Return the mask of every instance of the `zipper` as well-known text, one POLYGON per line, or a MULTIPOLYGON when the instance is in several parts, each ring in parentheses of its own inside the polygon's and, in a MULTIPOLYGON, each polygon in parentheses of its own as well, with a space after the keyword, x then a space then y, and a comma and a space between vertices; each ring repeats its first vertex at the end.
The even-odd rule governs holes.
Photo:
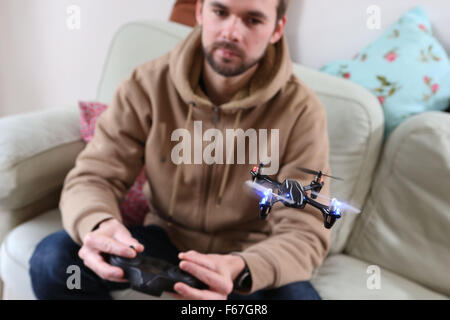
POLYGON ((220 106, 216 105, 214 107, 214 111, 213 122, 215 128, 217 124, 220 119, 220 106))
POLYGON ((212 166, 214 165, 206 165, 208 166, 206 174, 206 180, 204 184, 205 185, 205 189, 203 203, 203 209, 204 213, 202 216, 202 223, 201 221, 202 231, 205 232, 206 230, 206 218, 208 207, 208 203, 211 183, 212 171, 212 166))
MULTIPOLYGON (((203 200, 203 210, 207 211, 208 209, 208 203, 211 186, 212 177, 213 165, 206 165, 208 166, 204 183, 205 187, 205 193, 204 191, 205 196, 203 200)), ((217 128, 217 125, 220 120, 220 106, 218 105, 214 105, 214 113, 212 121, 214 128, 217 128)), ((202 223, 201 221, 202 231, 205 232, 206 230, 206 218, 207 212, 205 212, 202 217, 202 223)))

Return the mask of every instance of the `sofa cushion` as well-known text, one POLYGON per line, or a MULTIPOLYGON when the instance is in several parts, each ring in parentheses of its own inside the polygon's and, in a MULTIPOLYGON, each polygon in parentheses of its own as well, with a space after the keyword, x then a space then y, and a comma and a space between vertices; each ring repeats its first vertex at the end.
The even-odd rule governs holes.
POLYGON ((351 255, 383 267, 415 281, 437 292, 450 296, 450 278, 448 274, 450 263, 450 243, 449 239, 450 221, 450 199, 449 195, 450 185, 450 114, 442 112, 427 112, 415 116, 406 121, 389 137, 382 156, 379 169, 374 180, 367 204, 349 240, 347 250, 351 255))
POLYGON ((84 148, 79 127, 79 115, 76 107, 61 107, 27 114, 10 116, 0 119, 0 211, 8 211, 23 207, 36 201, 60 188, 66 174, 74 165, 76 155, 84 148))
MULTIPOLYGON (((147 180, 145 168, 143 167, 135 181, 125 195, 125 196, 119 207, 122 218, 125 225, 142 225, 145 215, 149 212, 148 197, 150 195, 143 193, 144 187, 147 183, 147 180)), ((90 142, 94 136, 97 121, 99 118, 108 107, 108 105, 97 102, 79 101, 80 115, 81 132, 83 139, 86 143, 90 142)))
POLYGON ((377 96, 383 106, 386 122, 386 137, 403 121, 411 116, 425 111, 446 109, 450 95, 450 64, 448 56, 445 50, 436 38, 432 35, 431 24, 421 6, 417 6, 403 15, 399 20, 385 31, 383 35, 363 49, 352 59, 334 61, 320 69, 325 72, 351 80, 371 90, 373 94, 377 96))
MULTIPOLYGON (((49 234, 61 230, 62 228, 59 209, 55 209, 39 216, 21 225, 10 232, 2 244, 0 252, 0 276, 4 282, 6 291, 10 290, 15 298, 26 299, 36 299, 32 290, 30 277, 28 272, 29 268, 29 261, 38 243, 49 234)), ((119 291, 114 291, 111 293, 114 299, 144 299, 153 300, 158 298, 137 292, 130 289, 119 291)), ((164 299, 174 299, 169 295, 165 293, 159 298, 164 299)))
POLYGON ((192 28, 187 26, 172 22, 166 21, 142 21, 128 23, 119 29, 111 43, 100 81, 97 94, 96 101, 110 104, 114 93, 121 81, 129 76, 134 68, 152 59, 154 59, 170 51, 174 47, 191 32, 192 28))
POLYGON ((383 268, 376 269, 372 264, 344 254, 330 255, 315 273, 312 280, 313 285, 323 299, 342 300, 383 300, 387 299, 391 300, 406 299, 448 299, 448 297, 437 293, 422 286, 399 275, 391 272, 383 268))

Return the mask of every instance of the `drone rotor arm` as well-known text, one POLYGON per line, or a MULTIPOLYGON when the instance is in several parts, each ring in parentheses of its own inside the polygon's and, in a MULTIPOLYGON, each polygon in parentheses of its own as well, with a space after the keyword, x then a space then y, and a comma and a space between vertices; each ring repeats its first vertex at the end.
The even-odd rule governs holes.
POLYGON ((264 181, 270 184, 275 188, 273 189, 279 189, 279 188, 281 185, 282 184, 272 179, 267 176, 263 175, 261 175, 260 178, 260 180, 264 181))
POLYGON ((308 197, 305 197, 305 201, 309 204, 313 206, 322 211, 323 210, 327 210, 329 212, 330 209, 329 206, 324 205, 308 197))
POLYGON ((305 198, 306 202, 320 210, 323 216, 325 228, 330 229, 334 224, 336 220, 340 218, 340 214, 336 214, 336 212, 332 212, 332 210, 330 207, 317 202, 309 198, 305 198))

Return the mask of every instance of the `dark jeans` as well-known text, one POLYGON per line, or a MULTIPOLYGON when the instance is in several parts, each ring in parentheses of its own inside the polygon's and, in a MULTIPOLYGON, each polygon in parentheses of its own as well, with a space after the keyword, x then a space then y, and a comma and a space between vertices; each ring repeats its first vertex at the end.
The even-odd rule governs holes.
MULTIPOLYGON (((77 256, 80 246, 75 243, 63 229, 46 237, 38 244, 30 260, 30 273, 33 291, 38 299, 111 299, 110 291, 120 290, 129 288, 129 284, 113 282, 102 279, 84 265, 83 261, 77 256), (75 265, 79 267, 81 272, 80 290, 75 288, 70 290, 67 285, 67 281, 74 271, 67 271, 70 265, 75 265)), ((179 264, 177 248, 172 244, 164 230, 156 226, 134 226, 129 228, 132 236, 145 246, 144 254, 168 261, 174 264, 179 264)), ((276 289, 257 291, 250 295, 238 295, 233 293, 229 295, 228 299, 233 300, 274 299, 291 300, 303 299, 312 300, 321 299, 309 281, 292 283, 276 289)))

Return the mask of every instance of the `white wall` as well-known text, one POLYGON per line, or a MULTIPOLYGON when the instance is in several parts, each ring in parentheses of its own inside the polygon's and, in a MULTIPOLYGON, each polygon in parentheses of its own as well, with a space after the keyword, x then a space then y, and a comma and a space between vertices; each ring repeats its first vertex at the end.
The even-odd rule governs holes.
POLYGON ((168 19, 173 4, 172 0, 0 0, 0 116, 52 107, 75 104, 79 99, 94 99, 110 40, 119 27, 128 21, 146 19, 168 19), (70 15, 66 11, 70 5, 78 5, 81 10, 81 30, 70 30, 65 23, 70 15))
MULTIPOLYGON (((146 19, 168 19, 174 0, 0 0, 0 116, 68 105, 75 105, 78 100, 94 99, 110 40, 119 27, 128 21, 146 19), (71 5, 78 5, 81 10, 81 30, 71 30, 65 25, 69 15, 65 10, 71 5)), ((444 0, 301 0, 292 0, 287 33, 293 60, 315 69, 332 60, 351 57, 367 44, 375 39, 404 12, 413 6, 422 3, 434 27, 434 31, 450 53, 450 0, 444 0), (381 30, 369 30, 366 25, 367 17, 366 9, 371 5, 378 5, 381 10, 381 30)))

